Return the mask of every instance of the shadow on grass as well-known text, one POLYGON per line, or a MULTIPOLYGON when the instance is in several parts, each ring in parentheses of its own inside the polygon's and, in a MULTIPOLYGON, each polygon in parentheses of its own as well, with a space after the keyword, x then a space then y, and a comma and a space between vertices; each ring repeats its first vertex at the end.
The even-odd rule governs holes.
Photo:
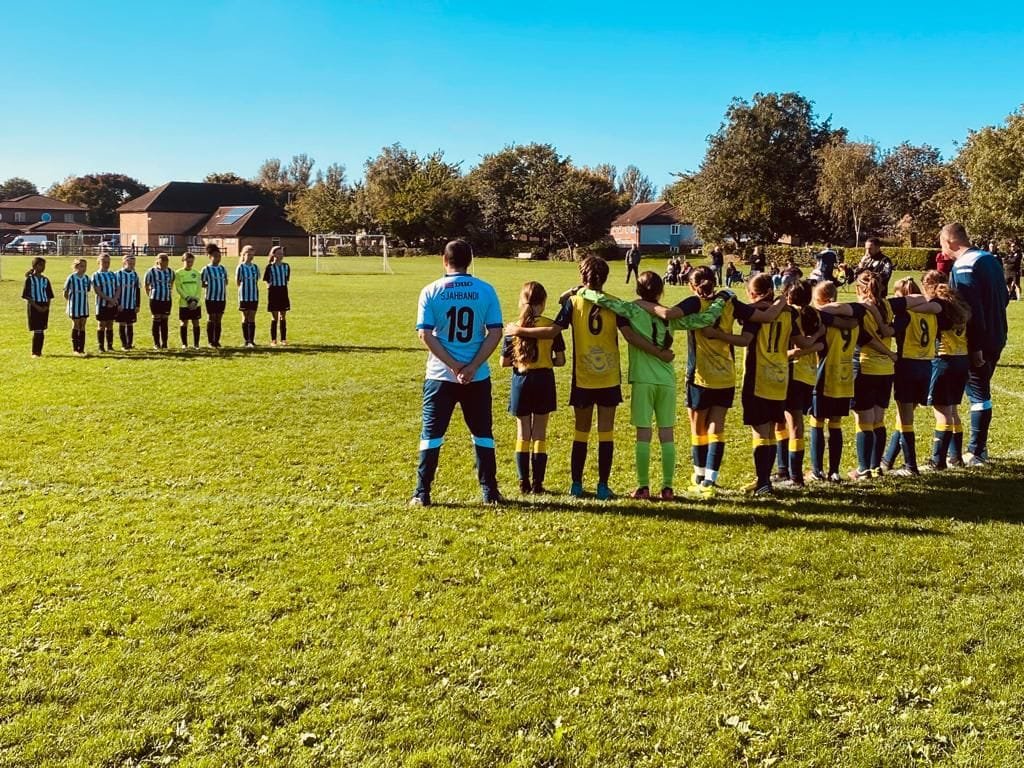
MULTIPOLYGON (((879 533, 915 536, 942 536, 947 532, 923 524, 929 520, 953 520, 969 523, 998 522, 1024 524, 1024 501, 1020 498, 1024 485, 1024 462, 1017 460, 997 460, 984 470, 953 470, 910 478, 885 479, 871 485, 853 483, 812 485, 802 492, 781 492, 773 499, 756 499, 738 492, 729 492, 709 501, 678 499, 674 502, 641 502, 620 498, 610 504, 591 498, 569 501, 557 495, 532 499, 509 499, 501 508, 523 512, 555 512, 634 516, 665 520, 745 527, 760 526, 771 529, 836 530, 866 534, 879 533)), ((454 503, 440 505, 450 507, 487 509, 478 505, 454 503)))
POLYGON ((252 348, 236 347, 223 347, 218 350, 206 347, 197 350, 171 348, 161 351, 137 348, 129 352, 118 350, 102 353, 94 351, 89 352, 88 357, 94 359, 165 359, 188 360, 228 358, 233 357, 338 354, 411 352, 424 353, 423 347, 371 346, 328 344, 293 344, 286 346, 275 346, 263 345, 252 348))

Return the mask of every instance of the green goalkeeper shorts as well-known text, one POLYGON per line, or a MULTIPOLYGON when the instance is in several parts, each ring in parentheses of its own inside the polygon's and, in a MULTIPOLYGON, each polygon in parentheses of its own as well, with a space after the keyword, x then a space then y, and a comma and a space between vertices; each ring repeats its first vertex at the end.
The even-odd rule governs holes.
POLYGON ((631 422, 634 427, 652 428, 652 416, 658 427, 674 427, 676 415, 676 389, 675 384, 667 385, 638 382, 632 385, 631 402, 631 422))

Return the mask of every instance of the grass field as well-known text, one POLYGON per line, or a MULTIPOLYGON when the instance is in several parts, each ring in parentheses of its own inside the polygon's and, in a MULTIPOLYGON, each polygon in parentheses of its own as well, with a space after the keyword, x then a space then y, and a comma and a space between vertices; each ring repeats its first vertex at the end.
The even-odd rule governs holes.
MULTIPOLYGON (((511 503, 497 509, 479 506, 468 433, 456 418, 444 449, 432 508, 411 510, 425 354, 413 330, 417 291, 441 273, 438 259, 395 260, 395 274, 313 275, 311 262, 293 258, 291 347, 270 349, 267 313, 260 311, 258 350, 241 351, 237 313, 227 313, 222 353, 148 352, 148 311, 138 326, 139 352, 98 356, 90 319, 87 360, 70 356, 69 323, 56 303, 43 360, 30 359, 20 284, 27 259, 4 257, 0 297, 0 365, 3 369, 0 472, 0 766, 286 765, 291 766, 1011 766, 1024 765, 1024 527, 1022 427, 1024 303, 1011 305, 1011 340, 996 378, 992 468, 863 486, 834 486, 756 503, 737 490, 750 476, 749 435, 733 410, 723 479, 730 492, 712 502, 653 503, 577 501, 565 496, 518 501, 511 450, 515 421, 505 413, 509 375, 494 366, 499 476, 511 503)), ((574 265, 478 260, 475 273, 495 283, 510 319, 522 281, 537 278, 554 294, 576 282, 574 265)), ((551 420, 549 487, 567 490, 571 414, 566 407, 551 420)), ((635 485, 628 409, 621 408, 613 489, 625 494, 635 485)), ((51 259, 48 273, 58 289, 68 271, 68 260, 51 259)), ((932 416, 919 410, 919 452, 926 451, 932 416)), ((689 467, 685 430, 679 431, 680 479, 689 467)), ((568 395, 568 369, 558 371, 561 402, 568 395)), ((615 263, 609 289, 620 289, 623 267, 615 263)), ((854 458, 850 424, 844 471, 854 458)))

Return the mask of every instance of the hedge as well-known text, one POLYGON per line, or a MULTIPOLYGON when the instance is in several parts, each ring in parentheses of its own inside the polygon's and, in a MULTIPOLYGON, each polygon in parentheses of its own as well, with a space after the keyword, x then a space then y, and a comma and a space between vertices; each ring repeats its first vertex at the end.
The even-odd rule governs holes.
MULTIPOLYGON (((937 248, 900 247, 883 247, 882 252, 891 259, 896 269, 903 270, 924 270, 934 268, 937 248)), ((825 247, 821 246, 804 246, 770 245, 765 247, 767 260, 781 266, 791 257, 798 266, 814 266, 816 255, 825 247)), ((840 262, 846 261, 855 264, 862 258, 864 251, 860 248, 832 247, 839 257, 840 262)), ((749 261, 751 253, 744 253, 744 260, 749 261)))

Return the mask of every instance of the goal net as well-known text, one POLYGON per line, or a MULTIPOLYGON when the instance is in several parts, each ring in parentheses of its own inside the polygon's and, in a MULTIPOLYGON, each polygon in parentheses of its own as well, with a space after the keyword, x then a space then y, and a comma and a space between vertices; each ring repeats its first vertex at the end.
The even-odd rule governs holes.
POLYGON ((315 258, 315 273, 336 274, 393 274, 389 258, 389 246, 385 235, 353 234, 315 234, 310 237, 310 252, 315 258))

